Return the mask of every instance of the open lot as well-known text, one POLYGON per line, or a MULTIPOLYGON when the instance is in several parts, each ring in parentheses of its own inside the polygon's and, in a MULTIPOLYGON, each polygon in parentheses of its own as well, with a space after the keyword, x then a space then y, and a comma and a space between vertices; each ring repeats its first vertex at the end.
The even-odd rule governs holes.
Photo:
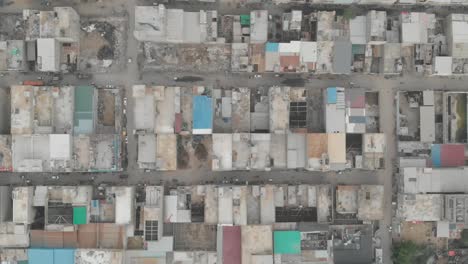
POLYGON ((439 238, 435 237, 436 233, 436 224, 432 222, 420 222, 416 223, 410 222, 403 222, 401 226, 401 240, 409 240, 421 245, 432 245, 439 249, 445 249, 447 246, 447 238, 439 238))
POLYGON ((125 15, 120 17, 92 18, 81 18, 80 50, 79 69, 83 71, 95 73, 112 72, 117 72, 122 70, 125 68, 126 60, 125 52, 126 48, 127 29, 128 19, 125 15))
POLYGON ((222 72, 230 69, 230 64, 231 46, 227 44, 161 44, 146 42, 143 45, 144 62, 141 68, 146 71, 190 71, 213 72, 222 72))

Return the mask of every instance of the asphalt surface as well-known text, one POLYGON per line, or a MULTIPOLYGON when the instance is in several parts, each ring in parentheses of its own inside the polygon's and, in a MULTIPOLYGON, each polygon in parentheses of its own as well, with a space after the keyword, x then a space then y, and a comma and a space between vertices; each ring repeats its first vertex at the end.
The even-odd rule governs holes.
MULTIPOLYGON (((37 173, 0 173, 0 185, 19 185, 28 183, 36 185, 51 184, 71 185, 78 184, 97 184, 101 183, 116 184, 180 184, 229 183, 235 184, 258 183, 286 183, 295 184, 299 183, 318 184, 382 184, 385 188, 385 219, 380 223, 383 228, 381 234, 382 246, 384 254, 384 263, 391 263, 391 235, 384 228, 392 223, 392 199, 394 176, 394 163, 396 156, 395 117, 395 95, 397 90, 422 90, 426 89, 445 90, 466 90, 467 77, 456 77, 450 78, 411 76, 399 76, 388 78, 372 75, 361 75, 339 76, 328 75, 320 76, 297 74, 277 77, 273 74, 263 74, 261 78, 249 78, 250 74, 241 74, 181 72, 140 73, 137 64, 138 43, 133 37, 135 0, 115 0, 110 6, 100 3, 75 6, 82 16, 111 15, 118 13, 127 12, 129 23, 127 45, 127 57, 132 58, 133 63, 129 63, 125 72, 105 74, 95 74, 92 80, 81 80, 72 75, 65 75, 61 84, 81 85, 94 83, 98 86, 112 85, 123 86, 129 99, 127 107, 128 155, 128 166, 125 171, 118 173, 75 173, 59 174, 37 173), (379 91, 380 113, 380 130, 386 134, 387 145, 385 159, 386 169, 377 171, 352 170, 339 174, 333 172, 325 173, 296 170, 274 171, 240 171, 220 172, 204 171, 146 172, 139 169, 136 162, 137 154, 137 139, 132 135, 133 125, 133 103, 130 99, 131 86, 135 84, 152 84, 172 86, 213 85, 217 84, 227 87, 251 87, 281 85, 303 86, 309 89, 321 89, 331 86, 340 86, 348 88, 352 82, 354 87, 360 87, 374 91, 379 91), (195 81, 191 78, 184 79, 183 76, 201 77, 195 81), (52 175, 58 175, 60 180, 53 180, 52 175), (179 77, 178 82, 174 81, 174 77, 179 77)), ((0 77, 0 87, 8 87, 14 84, 19 84, 24 80, 33 80, 40 76, 46 79, 51 76, 34 73, 24 75, 11 73, 0 77)), ((19 12, 27 6, 11 5, 0 8, 0 12, 19 12)), ((37 1, 32 1, 35 8, 46 9, 37 1)), ((57 1, 56 6, 61 4, 68 1, 57 1)))

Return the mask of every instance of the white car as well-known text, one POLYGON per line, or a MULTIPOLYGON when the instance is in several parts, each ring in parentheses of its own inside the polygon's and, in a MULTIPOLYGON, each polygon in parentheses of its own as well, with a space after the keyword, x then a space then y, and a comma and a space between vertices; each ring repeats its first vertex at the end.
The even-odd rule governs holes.
POLYGON ((50 177, 52 178, 51 179, 55 180, 59 180, 59 176, 58 175, 54 175, 50 177))

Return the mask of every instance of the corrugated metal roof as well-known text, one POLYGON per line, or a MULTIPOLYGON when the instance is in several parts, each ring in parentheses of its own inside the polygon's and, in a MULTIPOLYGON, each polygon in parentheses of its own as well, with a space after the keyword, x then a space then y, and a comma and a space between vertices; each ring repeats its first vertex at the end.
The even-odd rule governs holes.
POLYGON ((331 87, 327 88, 327 103, 331 104, 335 104, 337 101, 337 88, 335 87, 331 87))
POLYGON ((301 252, 301 235, 299 231, 274 231, 274 254, 300 254, 301 252))
POLYGON ((193 97, 193 128, 196 129, 211 129, 212 127, 212 100, 209 96, 198 95, 193 97))
POLYGON ((241 226, 224 226, 223 229, 223 244, 222 248, 223 252, 223 264, 241 264, 241 226))
POLYGON ((282 68, 287 68, 291 67, 294 69, 295 69, 299 66, 300 60, 299 56, 280 56, 280 64, 282 68))
POLYGON ((432 145, 431 156, 432 154, 432 163, 433 167, 440 167, 441 165, 441 149, 440 144, 436 144, 432 145))
POLYGON ((462 144, 444 144, 442 145, 441 146, 441 166, 444 167, 455 167, 464 166, 465 164, 465 146, 462 144))
POLYGON ((351 42, 347 41, 336 41, 335 44, 334 54, 333 61, 333 69, 335 73, 344 74, 349 74, 351 71, 352 54, 351 53, 351 42))
POLYGON ((240 24, 243 26, 250 26, 250 15, 243 14, 245 15, 240 15, 240 24))
POLYGON ((74 256, 75 250, 73 249, 54 249, 54 264, 74 264, 74 256))
POLYGON ((278 52, 279 48, 279 43, 275 43, 269 42, 267 43, 266 44, 266 49, 265 47, 266 52, 278 52))
POLYGON ((350 39, 353 44, 366 44, 367 42, 366 27, 366 16, 356 16, 355 18, 351 19, 349 24, 350 26, 350 39))
POLYGON ((73 224, 76 225, 86 224, 87 222, 87 208, 83 206, 84 207, 73 207, 73 224))
POLYGON ((349 123, 359 123, 363 124, 366 123, 366 117, 364 116, 349 116, 349 123))
POLYGON ((300 51, 301 62, 306 63, 313 62, 317 62, 317 43, 315 42, 303 42, 305 41, 301 42, 300 51))
POLYGON ((54 254, 53 249, 28 249, 28 254, 29 264, 54 264, 54 254))
POLYGON ((421 106, 420 109, 420 138, 422 142, 431 142, 435 141, 435 113, 434 106, 421 106))
POLYGON ((77 235, 76 231, 67 232, 53 231, 35 230, 31 230, 30 235, 30 243, 31 247, 36 248, 73 248, 77 246, 77 235))
POLYGON ((299 53, 301 48, 301 42, 299 41, 292 41, 289 43, 280 43, 279 46, 279 52, 282 53, 299 53))
POLYGON ((29 264, 74 264, 74 257, 75 249, 28 249, 28 254, 29 264))
POLYGON ((94 91, 94 87, 90 86, 79 86, 75 88, 74 110, 75 108, 74 121, 74 127, 75 125, 74 132, 77 133, 92 133, 93 129, 93 121, 94 91))

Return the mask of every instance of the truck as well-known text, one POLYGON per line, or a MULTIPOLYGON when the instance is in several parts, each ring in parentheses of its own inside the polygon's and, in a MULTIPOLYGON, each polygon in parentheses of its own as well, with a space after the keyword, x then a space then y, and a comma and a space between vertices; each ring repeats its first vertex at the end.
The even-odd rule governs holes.
POLYGON ((25 80, 24 82, 23 80, 23 85, 39 86, 43 86, 44 85, 44 81, 42 80, 25 80))

